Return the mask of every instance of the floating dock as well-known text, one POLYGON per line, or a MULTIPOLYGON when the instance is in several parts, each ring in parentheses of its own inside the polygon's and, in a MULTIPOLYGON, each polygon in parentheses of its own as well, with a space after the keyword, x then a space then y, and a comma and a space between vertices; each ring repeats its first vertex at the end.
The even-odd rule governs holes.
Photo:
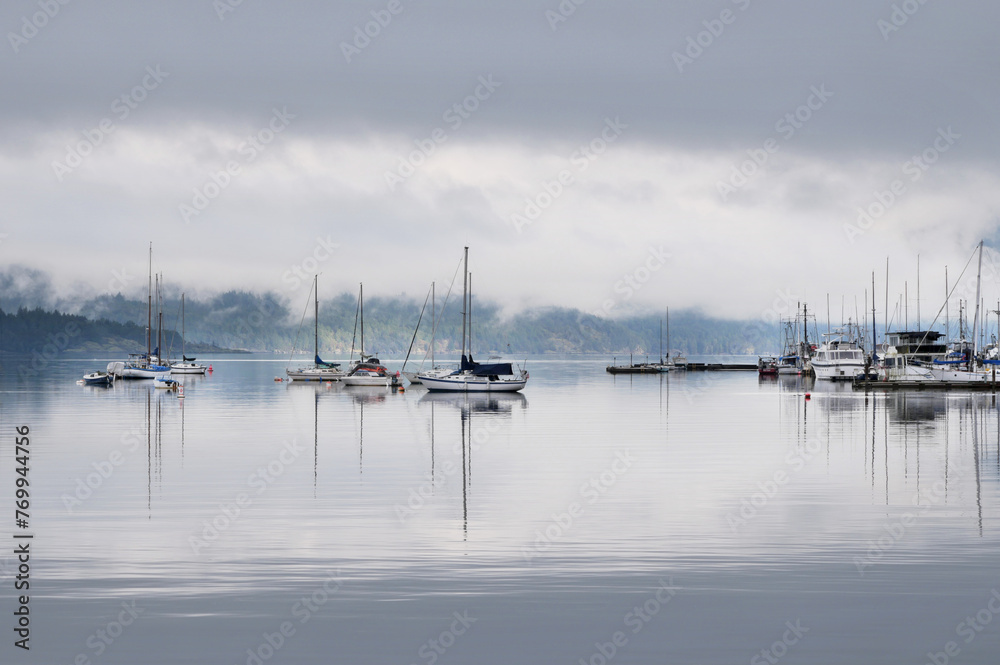
POLYGON ((758 371, 758 364, 737 364, 707 363, 689 363, 678 367, 691 371, 758 371))
POLYGON ((896 391, 900 390, 913 391, 946 391, 953 390, 966 391, 989 392, 995 393, 999 385, 994 381, 872 381, 865 380, 852 382, 854 390, 875 391, 896 391))

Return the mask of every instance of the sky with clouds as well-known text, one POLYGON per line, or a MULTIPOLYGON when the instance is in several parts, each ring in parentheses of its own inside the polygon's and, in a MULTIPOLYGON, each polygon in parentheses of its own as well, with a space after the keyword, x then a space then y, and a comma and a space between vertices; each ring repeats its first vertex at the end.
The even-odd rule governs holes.
MULTIPOLYGON (((759 317, 778 299, 853 303, 875 279, 881 309, 888 256, 893 303, 907 282, 914 302, 919 253, 925 312, 940 305, 946 267, 959 273, 979 239, 998 235, 1000 127, 997 122, 1000 5, 982 0, 613 2, 569 0, 446 3, 416 0, 350 2, 11 0, 0 5, 0 115, 0 261, 45 270, 63 293, 141 289, 145 284, 149 242, 166 281, 203 294, 241 286, 304 299, 308 287, 298 275, 321 271, 321 294, 354 290, 361 281, 369 294, 423 296, 432 280, 448 283, 467 244, 475 291, 512 309, 558 304, 603 313, 694 307, 725 317, 759 317)), ((1000 294, 1000 283, 989 278, 985 297, 1000 294)))

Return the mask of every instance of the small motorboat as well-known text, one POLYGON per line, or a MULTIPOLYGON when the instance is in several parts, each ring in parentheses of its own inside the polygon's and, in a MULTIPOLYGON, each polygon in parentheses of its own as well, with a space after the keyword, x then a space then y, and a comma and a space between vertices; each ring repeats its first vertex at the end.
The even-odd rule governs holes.
POLYGON ((95 371, 84 375, 82 380, 85 385, 96 385, 111 386, 117 378, 121 378, 124 370, 124 362, 113 362, 108 364, 105 371, 95 371))
POLYGON ((180 384, 177 380, 173 379, 167 374, 162 374, 154 377, 154 387, 157 389, 171 390, 176 391, 180 385, 180 384))

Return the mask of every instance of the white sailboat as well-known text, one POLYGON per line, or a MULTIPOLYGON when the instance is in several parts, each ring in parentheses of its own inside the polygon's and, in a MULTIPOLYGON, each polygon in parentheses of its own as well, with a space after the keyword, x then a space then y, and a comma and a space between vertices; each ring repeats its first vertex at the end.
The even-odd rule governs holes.
POLYGON ((360 359, 341 380, 344 385, 349 386, 387 387, 392 384, 394 378, 382 364, 377 357, 365 354, 364 347, 363 283, 359 291, 358 315, 361 329, 361 342, 360 359))
POLYGON ((314 363, 312 367, 301 367, 294 370, 286 367, 286 375, 289 380, 296 381, 333 381, 340 380, 345 374, 340 368, 340 363, 329 363, 322 360, 318 354, 318 275, 314 277, 313 292, 315 296, 314 307, 315 320, 314 325, 314 363))
POLYGON ((464 250, 463 315, 463 323, 461 365, 459 369, 438 377, 421 373, 420 378, 425 387, 432 391, 475 392, 517 392, 525 387, 529 377, 528 372, 522 369, 515 372, 511 363, 477 363, 471 357, 471 298, 470 279, 468 269, 468 246, 464 250))
POLYGON ((181 305, 182 319, 182 362, 171 364, 170 374, 183 374, 202 375, 206 374, 207 366, 195 364, 196 358, 187 358, 185 354, 186 346, 185 300, 185 294, 182 293, 181 305))
POLYGON ((145 354, 129 354, 128 360, 124 362, 124 367, 121 375, 123 379, 154 379, 159 375, 170 370, 170 366, 165 366, 154 360, 154 355, 151 349, 152 331, 151 325, 152 321, 152 272, 151 268, 152 254, 152 246, 150 242, 149 257, 149 282, 147 294, 147 326, 146 330, 147 344, 147 350, 145 354))

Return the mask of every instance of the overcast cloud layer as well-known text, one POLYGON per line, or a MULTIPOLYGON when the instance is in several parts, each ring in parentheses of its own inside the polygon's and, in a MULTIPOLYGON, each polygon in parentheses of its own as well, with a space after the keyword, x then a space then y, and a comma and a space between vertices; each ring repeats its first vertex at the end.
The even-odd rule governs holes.
MULTIPOLYGON (((886 256, 890 256, 892 294, 915 282, 919 252, 926 312, 939 306, 946 264, 959 273, 979 239, 994 237, 998 224, 998 5, 985 0, 920 2, 715 0, 710 2, 515 1, 446 3, 421 0, 347 2, 9 0, 1 6, 0 224, 2 261, 49 271, 61 289, 130 290, 144 285, 148 242, 154 244, 154 267, 185 289, 207 291, 246 287, 305 297, 297 272, 322 271, 322 293, 352 290, 363 280, 367 293, 423 295, 432 280, 448 282, 467 243, 477 292, 510 306, 563 305, 613 314, 634 308, 699 307, 719 316, 759 316, 779 296, 821 303, 862 298, 876 270, 881 308, 886 256)), ((987 299, 999 291, 995 279, 987 285, 987 299)))

